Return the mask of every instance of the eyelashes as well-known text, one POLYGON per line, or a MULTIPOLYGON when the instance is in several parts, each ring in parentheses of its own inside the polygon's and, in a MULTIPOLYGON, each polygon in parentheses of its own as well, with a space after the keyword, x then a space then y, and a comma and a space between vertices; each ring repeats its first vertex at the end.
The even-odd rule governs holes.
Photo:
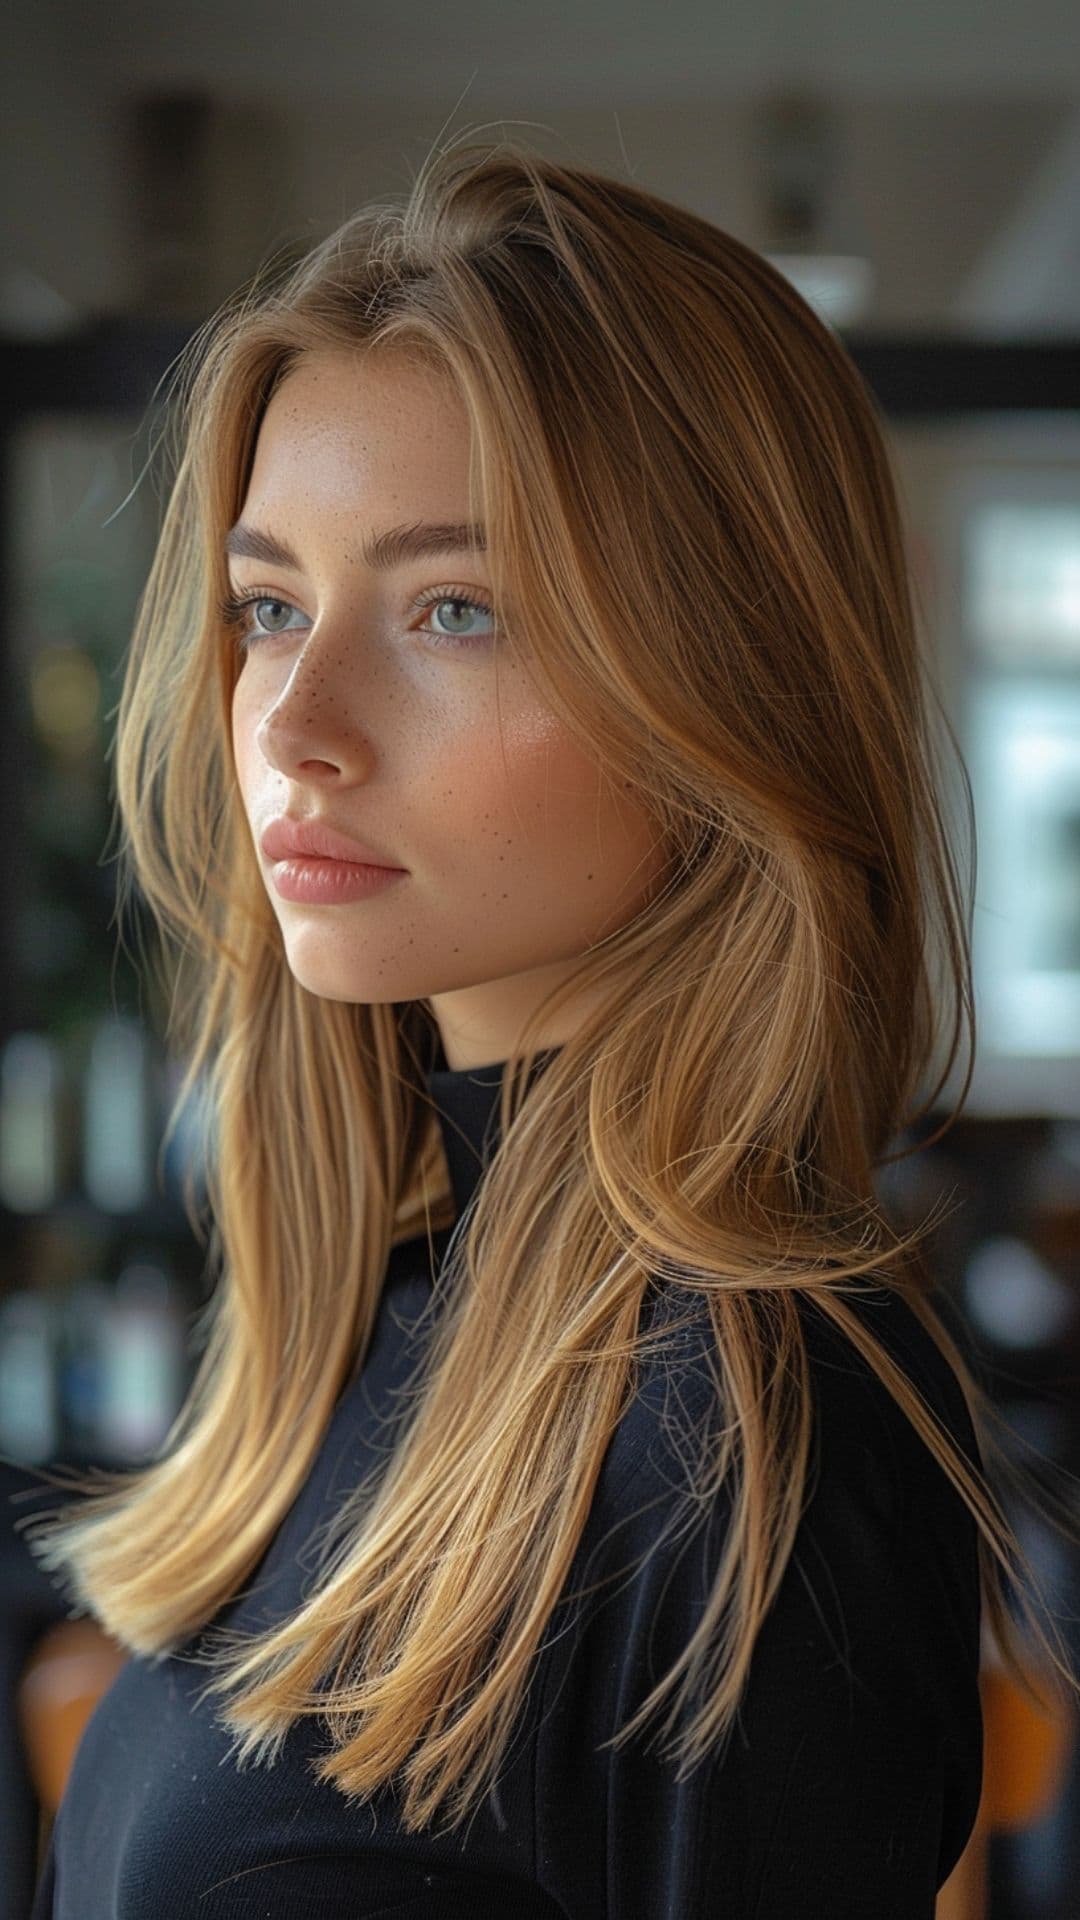
MULTIPOLYGON (((218 602, 219 616, 233 637, 239 651, 245 655, 275 633, 288 631, 288 628, 270 629, 251 625, 248 611, 260 605, 269 605, 299 612, 292 602, 275 593, 256 588, 240 596, 228 594, 218 602)), ((426 592, 414 602, 412 612, 445 605, 469 610, 494 619, 494 610, 490 603, 464 589, 443 587, 426 592)), ((494 638, 494 632, 458 635, 423 626, 417 629, 438 650, 463 651, 480 647, 494 638)))

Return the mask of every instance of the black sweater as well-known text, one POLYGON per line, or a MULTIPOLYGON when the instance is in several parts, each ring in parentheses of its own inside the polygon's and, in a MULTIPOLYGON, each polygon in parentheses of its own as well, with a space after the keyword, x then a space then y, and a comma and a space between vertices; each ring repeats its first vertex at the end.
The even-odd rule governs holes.
MULTIPOLYGON (((715 1417, 698 1333, 676 1333, 669 1358, 642 1366, 637 1394, 612 1438, 567 1592, 590 1586, 588 1599, 552 1616, 498 1786, 456 1834, 405 1833, 389 1790, 357 1807, 310 1771, 328 1736, 315 1716, 294 1724, 275 1765, 236 1769, 210 1703, 193 1704, 209 1672, 178 1653, 157 1666, 132 1657, 99 1702, 83 1734, 53 1830, 31 1920, 376 1920, 478 1920, 535 1915, 604 1920, 932 1920, 936 1891, 959 1857, 975 1820, 982 1779, 976 1526, 940 1468, 863 1362, 809 1309, 804 1316, 817 1398, 813 1491, 779 1595, 759 1637, 735 1733, 725 1752, 678 1781, 651 1728, 624 1748, 596 1750, 630 1715, 688 1642, 716 1574, 729 1515, 726 1502, 691 1531, 660 1532, 680 1487, 689 1426, 715 1417), (680 1422, 681 1448, 666 1432, 665 1412, 680 1422)), ((417 1353, 405 1340, 433 1285, 424 1236, 393 1249, 374 1336, 363 1369, 341 1394, 309 1478, 244 1591, 216 1618, 241 1629, 294 1610, 305 1586, 306 1546, 373 1461, 373 1435, 417 1353)), ((460 1215, 496 1139, 499 1067, 454 1071, 443 1066, 430 1074, 460 1215)), ((976 1463, 980 1458, 957 1385, 915 1317, 896 1297, 862 1309, 976 1463)), ((434 1238, 440 1264, 451 1229, 434 1238)))

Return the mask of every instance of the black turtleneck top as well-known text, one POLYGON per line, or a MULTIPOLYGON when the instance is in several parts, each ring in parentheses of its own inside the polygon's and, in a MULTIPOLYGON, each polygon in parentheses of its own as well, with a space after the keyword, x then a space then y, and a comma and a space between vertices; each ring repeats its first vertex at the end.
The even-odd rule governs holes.
MULTIPOLYGON (((697 1332, 676 1331, 667 1357, 641 1365, 636 1393, 609 1444, 567 1593, 591 1592, 551 1618, 498 1785, 457 1833, 406 1833, 389 1789, 358 1807, 310 1770, 328 1736, 315 1716, 294 1724, 274 1765, 236 1769, 210 1703, 194 1703, 208 1670, 178 1652, 156 1666, 132 1656, 97 1705, 84 1731, 50 1838, 31 1920, 473 1920, 539 1915, 577 1920, 934 1920, 935 1893, 959 1857, 975 1820, 981 1790, 980 1615, 975 1522, 942 1471, 866 1365, 812 1310, 804 1316, 817 1402, 811 1496, 780 1591, 761 1631, 734 1733, 724 1752, 677 1780, 675 1763, 657 1757, 659 1719, 623 1748, 603 1747, 686 1647, 717 1574, 730 1515, 725 1501, 693 1527, 670 1529, 671 1504, 684 1489, 688 1428, 715 1419, 714 1390, 697 1332), (674 1410, 682 1446, 666 1428, 674 1410)), ((417 1352, 406 1341, 433 1288, 427 1236, 423 1235, 392 1249, 376 1327, 363 1367, 341 1394, 308 1479, 245 1589, 216 1619, 248 1630, 293 1611, 306 1590, 306 1548, 374 1460, 377 1432, 417 1352)), ((499 1065, 430 1073, 460 1218, 497 1140, 499 1065)), ((957 1383, 914 1315, 893 1295, 862 1309, 977 1466, 981 1460, 957 1383)), ((434 1237, 437 1271, 449 1245, 449 1227, 434 1237)), ((650 1319, 663 1291, 649 1289, 650 1319)))

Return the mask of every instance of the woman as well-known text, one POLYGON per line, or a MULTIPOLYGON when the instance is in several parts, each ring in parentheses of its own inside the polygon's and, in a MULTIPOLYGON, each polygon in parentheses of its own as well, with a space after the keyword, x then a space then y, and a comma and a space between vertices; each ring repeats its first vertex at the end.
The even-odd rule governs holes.
POLYGON ((931 778, 924 697, 894 492, 873 407, 839 342, 761 256, 686 210, 508 142, 452 144, 423 168, 404 203, 366 206, 302 260, 217 315, 185 362, 177 472, 131 646, 116 745, 127 866, 177 953, 175 1030, 205 1093, 215 1289, 197 1381, 159 1457, 39 1527, 34 1549, 132 1655, 87 1727, 51 1839, 36 1915, 417 1915, 927 1917, 973 1826, 981 1787, 980 1599, 1008 1650, 1001 1568, 1016 1545, 984 1481, 985 1402, 934 1310, 916 1242, 889 1231, 872 1178, 932 1062, 938 1015, 925 945, 937 938, 955 997, 947 1077, 970 996, 964 922, 931 778))

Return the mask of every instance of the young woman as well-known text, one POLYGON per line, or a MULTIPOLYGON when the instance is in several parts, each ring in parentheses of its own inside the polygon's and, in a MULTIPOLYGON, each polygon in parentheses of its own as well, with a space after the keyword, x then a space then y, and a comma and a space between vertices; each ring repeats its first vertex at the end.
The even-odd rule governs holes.
POLYGON ((893 487, 874 408, 839 342, 761 256, 701 219, 633 187, 503 143, 453 143, 423 167, 403 203, 366 206, 295 266, 265 276, 198 335, 182 368, 176 473, 129 654, 115 760, 127 866, 176 956, 173 1030, 205 1097, 213 1294, 195 1387, 159 1457, 38 1525, 34 1551, 132 1655, 88 1723, 52 1834, 36 1919, 546 1915, 572 1920, 926 1919, 974 1824, 981 1784, 980 1601, 1012 1662, 1003 1572, 1017 1546, 985 1479, 988 1403, 936 1314, 917 1241, 890 1230, 873 1179, 920 1086, 941 1092, 971 1003, 965 920, 932 776, 931 735, 893 487), (930 1086, 944 986, 953 1008, 948 1058, 930 1086))

